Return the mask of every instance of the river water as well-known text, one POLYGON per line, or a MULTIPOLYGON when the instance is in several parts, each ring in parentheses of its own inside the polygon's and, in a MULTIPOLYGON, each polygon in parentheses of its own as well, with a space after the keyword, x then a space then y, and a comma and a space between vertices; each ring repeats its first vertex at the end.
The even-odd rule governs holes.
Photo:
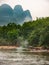
POLYGON ((25 52, 16 52, 16 50, 0 50, 0 65, 49 65, 49 53, 37 53, 25 52))

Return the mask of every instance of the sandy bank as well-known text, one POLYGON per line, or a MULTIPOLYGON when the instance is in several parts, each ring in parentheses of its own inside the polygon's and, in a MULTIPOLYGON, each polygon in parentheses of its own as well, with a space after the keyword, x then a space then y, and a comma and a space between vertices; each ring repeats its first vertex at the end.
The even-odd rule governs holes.
POLYGON ((16 49, 16 46, 0 46, 0 49, 16 49))

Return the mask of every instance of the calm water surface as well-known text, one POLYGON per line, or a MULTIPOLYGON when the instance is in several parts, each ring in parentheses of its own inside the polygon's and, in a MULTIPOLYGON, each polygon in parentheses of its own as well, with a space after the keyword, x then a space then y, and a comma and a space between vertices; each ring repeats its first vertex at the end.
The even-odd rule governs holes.
POLYGON ((16 50, 0 50, 0 65, 49 65, 49 53, 36 53, 26 52, 28 53, 24 52, 25 53, 20 52, 16 52, 16 50))

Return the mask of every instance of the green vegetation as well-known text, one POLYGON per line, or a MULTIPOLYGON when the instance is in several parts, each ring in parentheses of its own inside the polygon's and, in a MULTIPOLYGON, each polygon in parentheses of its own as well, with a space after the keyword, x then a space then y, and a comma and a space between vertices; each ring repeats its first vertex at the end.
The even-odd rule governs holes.
POLYGON ((0 26, 0 45, 17 45, 18 40, 19 42, 19 36, 21 38, 22 36, 25 41, 25 39, 28 40, 28 46, 38 47, 39 45, 39 47, 42 46, 47 48, 48 46, 49 48, 49 17, 44 17, 46 18, 37 18, 36 20, 28 22, 24 22, 24 24, 22 25, 18 25, 14 23, 9 23, 8 25, 0 26))

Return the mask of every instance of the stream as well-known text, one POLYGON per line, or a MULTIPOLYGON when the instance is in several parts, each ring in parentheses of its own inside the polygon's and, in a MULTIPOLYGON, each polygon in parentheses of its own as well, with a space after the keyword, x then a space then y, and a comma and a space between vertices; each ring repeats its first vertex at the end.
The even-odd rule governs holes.
POLYGON ((49 53, 38 53, 26 52, 18 52, 15 50, 0 50, 0 65, 49 65, 49 53))

